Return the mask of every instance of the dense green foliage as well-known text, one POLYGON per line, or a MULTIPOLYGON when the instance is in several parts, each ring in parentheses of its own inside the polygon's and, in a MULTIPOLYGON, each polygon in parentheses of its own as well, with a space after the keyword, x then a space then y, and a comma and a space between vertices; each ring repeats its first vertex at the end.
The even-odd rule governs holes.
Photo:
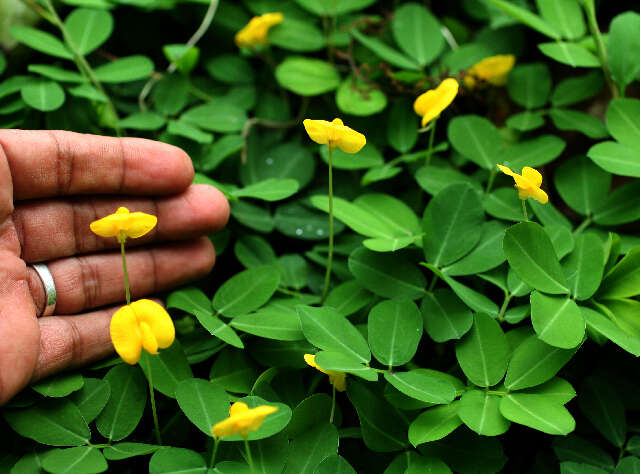
POLYGON ((640 16, 634 1, 554 0, 465 0, 412 2, 373 0, 254 0, 186 3, 178 0, 0 0, 0 127, 52 128, 99 134, 141 136, 182 146, 193 158, 197 181, 218 186, 232 202, 229 228, 212 236, 219 258, 209 278, 165 296, 176 325, 177 341, 155 357, 144 354, 140 366, 128 366, 117 358, 32 385, 3 408, 0 473, 176 472, 249 473, 240 436, 221 441, 212 467, 212 425, 226 417, 232 400, 279 407, 249 439, 257 472, 266 474, 383 473, 639 473, 640 431, 637 358, 640 354, 640 181, 640 99, 640 16), (367 146, 354 156, 312 143, 301 124, 304 118, 331 120, 336 116, 367 137, 367 146), (421 130, 412 101, 447 77, 458 78, 461 92, 436 122, 421 130), (518 172, 524 165, 538 168, 550 202, 525 201, 526 219, 512 179, 497 172, 498 162, 518 172), (508 54, 517 58, 504 86, 465 83, 466 71, 486 57, 508 54), (239 50, 233 36, 256 14, 281 11, 285 21, 269 30, 269 45, 239 50), (329 212, 327 160, 333 164, 334 259, 329 296, 320 304, 328 252, 329 212), (303 354, 315 354, 319 367, 347 373, 347 392, 336 392, 335 415, 327 376, 304 363, 303 354), (147 358, 155 387, 164 448, 155 444, 147 387, 147 358))

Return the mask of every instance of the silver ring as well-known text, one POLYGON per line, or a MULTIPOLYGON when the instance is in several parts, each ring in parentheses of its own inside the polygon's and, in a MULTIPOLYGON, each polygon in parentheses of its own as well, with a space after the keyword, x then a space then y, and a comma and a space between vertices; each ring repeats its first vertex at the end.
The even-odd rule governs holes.
POLYGON ((40 278, 45 290, 46 300, 44 309, 41 316, 49 316, 53 314, 56 306, 57 296, 55 285, 53 277, 48 267, 44 264, 33 264, 32 266, 40 278))

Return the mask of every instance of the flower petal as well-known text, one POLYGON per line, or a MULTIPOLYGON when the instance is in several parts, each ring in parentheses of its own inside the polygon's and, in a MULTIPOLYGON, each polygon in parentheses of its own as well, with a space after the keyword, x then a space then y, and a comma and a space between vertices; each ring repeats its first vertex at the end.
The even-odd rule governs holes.
POLYGON ((142 320, 139 324, 140 329, 142 346, 148 353, 153 354, 158 354, 158 343, 151 329, 147 323, 142 320))
POLYGON ((123 306, 113 315, 110 325, 110 336, 113 344, 116 351, 125 362, 132 365, 137 363, 141 355, 142 341, 138 326, 138 322, 134 312, 130 306, 123 306))
POLYGON ((437 88, 428 91, 419 96, 414 103, 414 109, 416 113, 422 117, 422 125, 423 127, 432 120, 440 115, 443 110, 450 105, 457 95, 459 88, 458 81, 452 78, 447 78, 440 83, 437 88))
POLYGON ((328 144, 329 140, 328 127, 330 123, 324 120, 317 120, 305 119, 303 122, 306 131, 310 138, 315 142, 319 144, 328 144))
POLYGON ((126 236, 132 238, 137 238, 146 234, 156 226, 157 222, 157 216, 152 215, 141 212, 135 212, 130 214, 126 222, 126 228, 123 230, 126 236))
POLYGON ((497 165, 497 166, 501 172, 509 176, 513 176, 517 173, 515 173, 508 167, 498 164, 497 165))
POLYGON ((167 348, 172 344, 175 338, 175 328, 171 317, 163 307, 154 301, 146 299, 142 299, 132 303, 131 306, 138 320, 147 324, 156 340, 158 348, 167 348))
POLYGON ((539 188, 542 183, 542 175, 535 169, 528 166, 522 167, 522 176, 528 180, 532 184, 539 188))
POLYGON ((337 146, 344 152, 352 154, 359 152, 366 144, 366 137, 362 134, 353 130, 348 127, 343 127, 346 129, 339 140, 337 140, 337 146))

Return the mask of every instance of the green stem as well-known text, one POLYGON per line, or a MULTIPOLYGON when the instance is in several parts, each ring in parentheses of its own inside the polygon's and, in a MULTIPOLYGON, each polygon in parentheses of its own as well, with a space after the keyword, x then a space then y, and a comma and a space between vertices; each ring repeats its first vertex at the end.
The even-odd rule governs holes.
POLYGON ((529 221, 528 216, 526 205, 526 200, 522 199, 524 200, 521 200, 522 204, 524 218, 524 222, 525 222, 529 221))
POLYGON ((156 438, 159 445, 162 445, 161 435, 159 425, 155 401, 154 388, 153 390, 152 374, 150 362, 150 355, 147 355, 146 359, 147 361, 147 367, 149 387, 150 396, 153 418, 156 434, 156 438))
POLYGON ((332 167, 332 158, 333 150, 331 146, 329 146, 328 166, 329 172, 329 240, 328 257, 320 305, 324 303, 328 292, 331 275, 331 271, 333 255, 334 239, 333 214, 333 190, 332 167))
POLYGON ((336 390, 335 385, 332 385, 332 400, 329 423, 333 423, 335 410, 336 398, 336 390))
POLYGON ((212 451, 212 455, 210 461, 209 467, 211 470, 214 466, 215 461, 220 441, 218 438, 214 438, 214 446, 212 451))
POLYGON ((485 191, 485 194, 487 194, 491 191, 497 172, 495 169, 491 169, 489 177, 485 191))
POLYGON ((436 275, 434 275, 429 286, 427 291, 430 292, 432 292, 435 285, 439 279, 440 278, 436 275))
POLYGON ((502 305, 499 312, 497 319, 500 323, 504 321, 504 315, 506 311, 510 301, 513 295, 507 291, 505 291, 505 297, 502 305))
POLYGON ((125 292, 127 305, 130 305, 131 301, 130 292, 130 287, 127 267, 125 251, 125 243, 123 239, 120 243, 121 243, 121 251, 123 268, 125 287, 125 292))
POLYGON ((429 165, 431 161, 432 154, 435 135, 437 121, 436 117, 432 122, 431 130, 430 133, 429 137, 427 153, 426 160, 426 165, 429 165))
POLYGON ((251 452, 248 440, 245 436, 244 440, 246 453, 247 455, 247 461, 249 465, 251 474, 255 474, 255 471, 252 457, 251 452))
POLYGON ((595 2, 594 0, 583 0, 583 4, 585 9, 588 23, 590 31, 595 41, 598 54, 601 61, 602 67, 606 81, 611 91, 613 98, 619 97, 619 92, 611 77, 607 54, 603 39, 596 19, 595 2))
POLYGON ((96 76, 93 70, 79 50, 53 6, 51 0, 43 0, 44 4, 49 11, 53 22, 59 29, 67 46, 70 48, 74 56, 73 60, 82 74, 89 78, 90 82, 107 98, 107 104, 116 122, 115 129, 118 136, 122 135, 121 130, 117 125, 118 115, 115 107, 101 83, 96 76))
POLYGON ((589 226, 592 222, 591 216, 587 216, 583 222, 576 228, 574 232, 573 231, 574 236, 579 234, 589 226))

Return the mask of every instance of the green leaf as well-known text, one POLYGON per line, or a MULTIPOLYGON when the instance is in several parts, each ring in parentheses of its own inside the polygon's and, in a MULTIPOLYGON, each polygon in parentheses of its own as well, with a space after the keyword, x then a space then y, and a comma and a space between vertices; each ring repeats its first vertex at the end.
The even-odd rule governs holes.
POLYGON ((246 270, 235 275, 218 288, 213 299, 213 308, 220 313, 228 317, 232 317, 248 313, 260 307, 266 303, 276 291, 280 281, 280 273, 275 267, 269 266, 260 266, 246 270))
POLYGON ((637 35, 640 30, 640 15, 636 12, 628 11, 616 16, 611 22, 609 30, 609 37, 607 51, 612 78, 618 84, 623 92, 625 87, 635 79, 640 71, 640 37, 637 35))
POLYGON ((493 170, 497 163, 501 161, 502 154, 504 147, 503 140, 495 126, 486 118, 475 115, 462 115, 454 118, 449 122, 447 133, 448 138, 454 148, 465 157, 484 169, 493 170))
POLYGON ((353 467, 349 463, 346 459, 341 456, 337 455, 331 455, 323 460, 316 468, 313 474, 357 474, 353 467))
POLYGON ((420 66, 412 59, 406 56, 377 38, 366 36, 353 27, 349 32, 357 41, 377 55, 381 59, 393 65, 403 69, 414 70, 419 70, 420 66))
POLYGON ((554 108, 562 107, 575 104, 587 99, 591 98, 598 94, 602 87, 604 82, 602 72, 597 70, 594 70, 582 76, 564 79, 557 84, 552 94, 551 101, 554 108))
POLYGON ((31 388, 45 397, 52 397, 56 398, 65 397, 70 394, 79 390, 84 386, 84 378, 79 374, 63 374, 48 378, 35 384, 31 385, 31 388))
POLYGON ((181 120, 169 120, 167 127, 167 132, 170 134, 189 139, 202 144, 209 144, 213 142, 213 135, 203 131, 196 126, 181 120))
POLYGON ((618 325, 622 329, 640 339, 640 325, 637 316, 640 309, 640 304, 637 300, 622 298, 616 299, 611 299, 603 300, 604 304, 594 303, 597 309, 605 314, 618 325))
POLYGON ((611 192, 595 211, 593 217, 594 222, 601 225, 617 225, 635 221, 640 218, 640 182, 636 181, 632 181, 621 185, 611 192))
POLYGON ((418 127, 416 126, 417 116, 412 109, 412 103, 406 99, 402 99, 392 103, 389 112, 389 117, 386 124, 387 138, 390 146, 400 153, 406 153, 412 149, 418 138, 418 127))
POLYGON ((568 350, 551 346, 538 339, 537 336, 530 336, 516 348, 511 358, 504 383, 506 388, 510 390, 518 390, 539 385, 553 378, 558 371, 568 362, 576 351, 576 348, 568 350))
MULTIPOLYGON (((520 222, 523 218, 523 214, 521 202, 517 197, 517 191, 512 187, 501 187, 485 195, 482 202, 485 212, 490 215, 497 218, 511 221, 520 222)), ((527 206, 531 203, 525 202, 527 206)))
POLYGON ((9 29, 11 36, 21 43, 33 49, 55 57, 72 60, 74 57, 64 43, 54 36, 46 32, 33 28, 25 26, 20 26, 16 25, 9 29))
POLYGON ((113 441, 118 441, 127 437, 137 426, 142 416, 147 401, 148 385, 142 373, 138 367, 124 364, 111 368, 104 378, 109 382, 111 389, 111 396, 105 408, 96 419, 96 426, 99 432, 106 438, 113 441))
POLYGON ((611 184, 611 175, 603 171, 588 160, 583 157, 578 156, 570 159, 564 162, 558 167, 554 176, 554 183, 560 195, 567 204, 574 210, 583 215, 591 215, 594 211, 606 197, 611 184))
POLYGON ((444 342, 454 339, 459 339, 468 332, 473 323, 473 315, 466 305, 449 289, 445 288, 439 288, 434 291, 426 294, 421 305, 421 310, 424 321, 424 329, 435 342, 444 342))
POLYGON ((264 238, 253 235, 244 235, 234 244, 234 253, 239 262, 247 268, 250 268, 263 265, 275 265, 277 262, 277 257, 272 247, 264 238))
POLYGON ((84 98, 94 101, 98 102, 105 103, 109 101, 108 97, 97 89, 96 89, 88 84, 82 84, 75 87, 68 89, 68 91, 72 96, 84 98))
POLYGON ((212 101, 189 109, 181 115, 180 120, 196 126, 208 131, 228 133, 233 132, 238 132, 242 130, 247 119, 245 111, 233 104, 223 101, 212 101))
POLYGON ((103 455, 108 460, 121 460, 153 453, 160 449, 162 446, 141 443, 125 442, 120 443, 116 443, 108 447, 103 449, 103 455))
POLYGON ((107 463, 103 455, 100 450, 90 446, 80 446, 76 447, 63 449, 57 449, 47 452, 43 459, 42 466, 46 471, 55 474, 65 474, 73 472, 80 472, 88 474, 101 473, 108 469, 107 463))
POLYGON ((636 118, 640 112, 640 100, 628 98, 615 98, 609 104, 606 114, 606 122, 608 130, 615 139, 624 145, 636 149, 640 149, 640 126, 636 122, 636 118))
POLYGON ((212 436, 211 429, 218 422, 228 417, 229 413, 229 399, 227 394, 221 386, 213 382, 196 378, 189 378, 181 381, 177 386, 175 393, 176 399, 181 410, 192 423, 208 436, 212 436))
POLYGON ((253 361, 245 352, 229 347, 223 350, 215 360, 210 370, 209 377, 212 382, 217 384, 227 391, 234 393, 249 393, 252 389, 259 375, 258 369, 253 361))
POLYGON ((197 309, 194 313, 200 324, 212 335, 232 346, 243 349, 244 345, 242 341, 233 329, 222 321, 219 317, 214 315, 209 312, 204 313, 198 310, 197 309))
POLYGON ((452 402, 456 395, 456 390, 453 384, 445 379, 415 370, 405 372, 385 372, 384 376, 387 382, 394 386, 398 390, 406 395, 415 399, 434 404, 448 404, 452 402))
POLYGON ((74 10, 65 18, 64 25, 70 37, 80 54, 85 55, 93 51, 105 42, 110 36, 113 30, 114 21, 112 16, 107 10, 97 9, 79 8, 74 10))
POLYGON ((212 309, 211 302, 202 290, 196 287, 187 287, 172 292, 169 295, 166 302, 167 308, 177 308, 194 315, 197 310, 204 313, 211 313, 212 309))
POLYGON ((500 410, 503 416, 509 420, 549 434, 558 435, 565 435, 571 432, 575 429, 575 420, 564 406, 555 403, 547 397, 540 395, 516 393, 511 393, 504 396, 500 403, 500 410))
POLYGON ((608 318, 597 311, 585 307, 581 307, 582 312, 586 322, 587 327, 591 330, 605 337, 615 344, 637 357, 640 357, 640 338, 634 336, 625 331, 608 318))
POLYGON ((533 139, 513 144, 506 148, 502 156, 502 162, 509 166, 515 171, 521 170, 525 166, 538 167, 548 163, 560 156, 565 149, 566 143, 560 138, 555 135, 542 135, 533 139))
POLYGON ((184 74, 189 74, 197 64, 200 56, 200 49, 196 46, 191 46, 184 44, 168 44, 163 46, 162 51, 169 62, 174 65, 173 68, 184 74))
POLYGON ((502 416, 499 409, 501 397, 479 390, 471 390, 466 392, 461 396, 458 409, 458 416, 468 427, 480 435, 487 436, 496 436, 505 433, 510 426, 510 422, 502 416))
POLYGON ((366 384, 356 380, 349 380, 347 387, 347 395, 357 412, 361 427, 363 440, 367 448, 376 452, 390 452, 402 450, 407 446, 407 422, 402 414, 373 391, 371 384, 366 384))
POLYGON ((409 440, 413 446, 417 446, 421 444, 442 439, 453 431, 463 423, 457 414, 460 402, 454 401, 448 405, 438 406, 426 410, 413 420, 409 427, 408 434, 409 440))
POLYGON ((149 379, 148 366, 151 370, 151 378, 155 389, 170 398, 175 398, 175 391, 180 381, 193 377, 192 371, 181 345, 179 341, 175 340, 169 348, 161 350, 157 355, 152 355, 143 350, 140 365, 148 380, 149 379))
POLYGON ((554 438, 552 445, 554 452, 560 461, 570 461, 584 463, 602 468, 607 472, 612 472, 614 468, 614 462, 610 455, 599 446, 574 434, 564 437, 560 437, 554 438))
POLYGON ((245 197, 258 199, 271 202, 285 199, 296 193, 299 188, 298 182, 294 179, 286 179, 270 178, 263 181, 233 191, 232 196, 239 198, 245 197))
POLYGON ((296 308, 305 337, 309 342, 322 350, 340 352, 351 356, 364 363, 369 362, 371 358, 369 347, 364 338, 351 322, 331 307, 314 307, 301 305, 296 308))
POLYGON ((465 374, 476 386, 488 387, 497 384, 504 376, 507 369, 508 344, 498 322, 486 314, 477 313, 470 331, 456 345, 456 356, 462 370, 465 374))
POLYGON ((340 77, 334 66, 326 62, 316 59, 308 58, 300 56, 290 56, 276 67, 275 74, 278 83, 284 88, 302 96, 310 96, 319 95, 335 89, 340 85, 340 77))
POLYGON ((286 50, 300 52, 306 52, 317 51, 325 47, 325 37, 320 29, 313 23, 309 21, 301 21, 285 15, 284 21, 271 31, 269 33, 269 43, 286 50))
POLYGON ((190 81, 188 76, 177 72, 165 74, 162 79, 158 81, 153 89, 152 96, 155 109, 160 113, 164 115, 176 115, 186 106, 189 99, 189 93, 190 81))
POLYGON ((497 305, 483 294, 476 291, 455 280, 451 277, 445 274, 437 268, 430 264, 426 263, 420 263, 430 270, 437 276, 442 279, 465 304, 474 311, 484 313, 497 317, 498 311, 499 311, 497 305))
POLYGON ((598 139, 606 138, 608 135, 605 125, 600 119, 589 114, 578 111, 563 109, 550 109, 549 114, 554 124, 558 129, 563 130, 578 131, 591 138, 598 139))
POLYGON ((295 0, 296 3, 306 10, 319 16, 327 17, 330 16, 338 16, 347 13, 362 10, 376 1, 374 0, 342 0, 335 4, 326 4, 312 0, 295 0))
POLYGON ((597 144, 591 147, 586 155, 594 161, 600 168, 609 172, 623 176, 640 177, 640 160, 637 149, 631 148, 616 142, 606 141, 597 144))
POLYGON ((585 322, 581 312, 575 301, 567 297, 557 296, 550 296, 534 291, 531 295, 531 318, 533 326, 539 338, 548 344, 557 347, 568 349, 578 346, 583 341, 585 330, 585 322))
POLYGON ((416 61, 422 67, 431 63, 438 57, 445 45, 444 38, 440 30, 440 25, 438 21, 424 6, 417 3, 405 3, 395 9, 392 21, 392 32, 396 42, 404 52, 416 61))
POLYGON ((439 192, 429 203, 424 214, 422 227, 425 234, 423 238, 423 248, 427 261, 436 266, 446 265, 454 262, 469 252, 477 243, 480 238, 480 234, 473 231, 481 225, 484 219, 484 214, 478 194, 470 185, 462 183, 451 185, 439 192))
MULTIPOLYGON (((206 71, 215 79, 221 82, 232 84, 239 84, 252 83, 254 80, 254 72, 250 62, 246 59, 236 54, 223 54, 210 58, 204 65, 206 71)), ((270 41, 272 41, 273 32, 270 32, 269 37, 270 41)))
POLYGON ((491 221, 483 222, 481 228, 481 237, 479 241, 467 255, 454 263, 442 269, 443 272, 452 276, 473 275, 490 270, 500 265, 506 260, 502 248, 502 242, 506 227, 501 221, 491 221))
POLYGON ((556 42, 541 43, 537 46, 542 53, 560 63, 573 67, 599 68, 601 65, 600 60, 594 54, 584 47, 575 43, 558 41, 556 42))
POLYGON ((430 165, 426 165, 418 169, 414 176, 421 188, 431 195, 436 195, 443 189, 452 184, 462 183, 466 183, 474 187, 479 194, 482 193, 481 186, 469 176, 455 169, 430 165))
MULTIPOLYGON (((384 165, 384 159, 382 154, 374 144, 367 144, 355 155, 344 152, 338 148, 333 150, 332 160, 334 169, 350 170, 367 169, 376 166, 384 165)), ((329 152, 327 146, 319 146, 320 155, 324 162, 328 164, 328 158, 329 152)))
POLYGON ((166 447, 155 452, 149 462, 149 474, 178 474, 186 472, 196 474, 203 474, 207 473, 207 465, 202 456, 198 453, 189 449, 173 447, 166 447))
POLYGON ((501 443, 498 439, 484 436, 478 436, 469 429, 461 429, 455 431, 445 438, 431 444, 429 448, 436 455, 440 457, 456 472, 468 474, 493 474, 502 470, 507 461, 501 443))
POLYGON ((289 442, 285 433, 281 433, 262 440, 250 442, 251 450, 255 468, 257 474, 268 474, 272 472, 282 473, 287 461, 289 442))
POLYGON ((357 358, 352 355, 347 355, 342 352, 335 352, 321 351, 316 354, 316 363, 325 370, 349 373, 370 381, 374 382, 378 380, 378 373, 369 367, 365 365, 357 358))
POLYGON ((87 424, 78 408, 72 403, 66 399, 54 399, 42 401, 32 406, 26 408, 8 409, 3 410, 3 416, 11 428, 21 436, 32 439, 41 444, 53 446, 79 446, 88 443, 91 435, 87 424))
POLYGON ((530 222, 523 222, 507 229, 503 243, 504 251, 510 266, 523 281, 538 290, 553 294, 568 294, 568 284, 558 260, 550 239, 542 227, 538 224, 530 222))
POLYGON ((517 103, 528 109, 532 109, 540 107, 547 103, 552 86, 550 73, 546 64, 542 63, 531 63, 517 66, 509 73, 507 87, 510 97, 517 103))
POLYGON ((379 88, 353 77, 349 77, 341 84, 336 93, 336 104, 341 111, 347 114, 359 116, 368 116, 376 114, 382 111, 387 106, 387 100, 386 96, 379 88))
POLYGON ((578 400, 581 411, 604 437, 617 447, 620 448, 625 444, 627 433, 627 425, 624 405, 616 391, 606 379, 594 376, 590 376, 583 382, 578 400))
MULTIPOLYGON (((275 225, 278 231, 289 237, 306 240, 325 240, 329 234, 329 224, 326 216, 317 212, 312 212, 297 202, 291 203, 279 206, 275 214, 275 225)), ((344 225, 339 221, 334 221, 334 233, 339 233, 344 229, 344 225)), ((264 232, 268 231, 265 226, 264 232)))
MULTIPOLYGON (((311 152, 306 148, 297 143, 290 142, 277 145, 269 150, 266 154, 260 154, 258 159, 251 159, 250 155, 246 164, 240 168, 240 179, 245 186, 272 178, 286 178, 296 180, 303 189, 314 177, 315 160, 311 152)), ((241 148, 243 142, 241 136, 235 136, 238 152, 241 148)), ((220 143, 220 139, 213 146, 220 143)), ((223 137, 222 140, 228 137, 223 137)))
POLYGON ((212 145, 206 155, 199 161, 202 171, 209 173, 214 170, 227 158, 235 155, 242 150, 244 142, 240 134, 228 134, 223 136, 212 145))
POLYGON ((407 257, 400 253, 388 254, 372 252, 364 248, 357 248, 349 257, 348 263, 349 269, 360 285, 377 295, 389 298, 408 298, 414 300, 423 296, 427 281, 422 272, 407 257))
POLYGON ((150 112, 141 112, 132 114, 125 118, 118 121, 118 127, 139 130, 146 130, 151 131, 160 129, 167 122, 164 116, 150 112))
POLYGON ((73 393, 69 398, 79 409, 84 419, 89 423, 95 419, 103 409, 109 400, 111 393, 110 384, 104 379, 84 378, 84 386, 78 391, 73 393))
POLYGON ((640 247, 635 247, 616 264, 606 275, 602 283, 598 292, 598 298, 622 298, 635 296, 640 294, 640 247))
POLYGON ((73 71, 69 71, 58 67, 42 64, 30 64, 28 67, 28 71, 34 73, 39 74, 49 79, 59 82, 64 82, 81 83, 86 80, 78 73, 73 71))
MULTIPOLYGON (((294 409, 291 420, 285 432, 288 439, 292 439, 298 437, 319 425, 324 424, 329 417, 331 412, 331 397, 323 393, 315 393, 300 401, 294 409)), ((340 414, 339 410, 336 414, 340 414)))
POLYGON ((21 96, 26 104, 38 110, 45 112, 49 112, 59 108, 65 103, 65 95, 64 90, 57 82, 46 80, 36 80, 25 84, 21 89, 21 96))
POLYGON ((266 338, 287 341, 304 340, 304 335, 301 328, 299 319, 295 310, 291 310, 269 304, 263 308, 254 313, 235 316, 229 325, 244 332, 266 338))
POLYGON ((345 316, 351 315, 369 304, 373 300, 373 295, 368 291, 360 286, 354 279, 343 283, 333 288, 330 292, 325 301, 325 305, 334 307, 340 313, 345 316))
POLYGON ((537 0, 537 5, 544 20, 550 24, 563 38, 572 39, 580 39, 586 34, 586 26, 580 5, 578 0, 537 0))
POLYGON ((563 264, 563 267, 566 274, 570 292, 578 300, 585 300, 591 297, 596 291, 601 284, 605 261, 604 248, 601 240, 594 234, 588 233, 576 235, 576 247, 563 264))
POLYGON ((150 76, 154 69, 153 62, 145 56, 135 55, 118 59, 112 62, 105 64, 94 69, 95 76, 99 81, 107 83, 116 83, 129 82, 147 78, 150 76))
POLYGON ((367 328, 369 345, 373 354, 379 362, 390 367, 403 365, 411 360, 416 353, 422 334, 422 317, 416 305, 411 300, 403 299, 381 301, 369 311, 367 328))
POLYGON ((505 0, 486 0, 490 3, 518 21, 546 36, 550 37, 551 39, 558 40, 560 39, 560 35, 554 26, 550 24, 538 16, 525 9, 505 0))
POLYGON ((512 115, 506 120, 506 125, 516 130, 524 132, 534 130, 542 127, 545 123, 544 115, 542 113, 535 111, 531 111, 525 110, 525 111, 512 115))
POLYGON ((326 422, 300 435, 292 440, 289 446, 289 452, 287 459, 286 467, 283 474, 314 474, 318 466, 324 459, 337 454, 339 441, 338 432, 334 425, 326 422))

